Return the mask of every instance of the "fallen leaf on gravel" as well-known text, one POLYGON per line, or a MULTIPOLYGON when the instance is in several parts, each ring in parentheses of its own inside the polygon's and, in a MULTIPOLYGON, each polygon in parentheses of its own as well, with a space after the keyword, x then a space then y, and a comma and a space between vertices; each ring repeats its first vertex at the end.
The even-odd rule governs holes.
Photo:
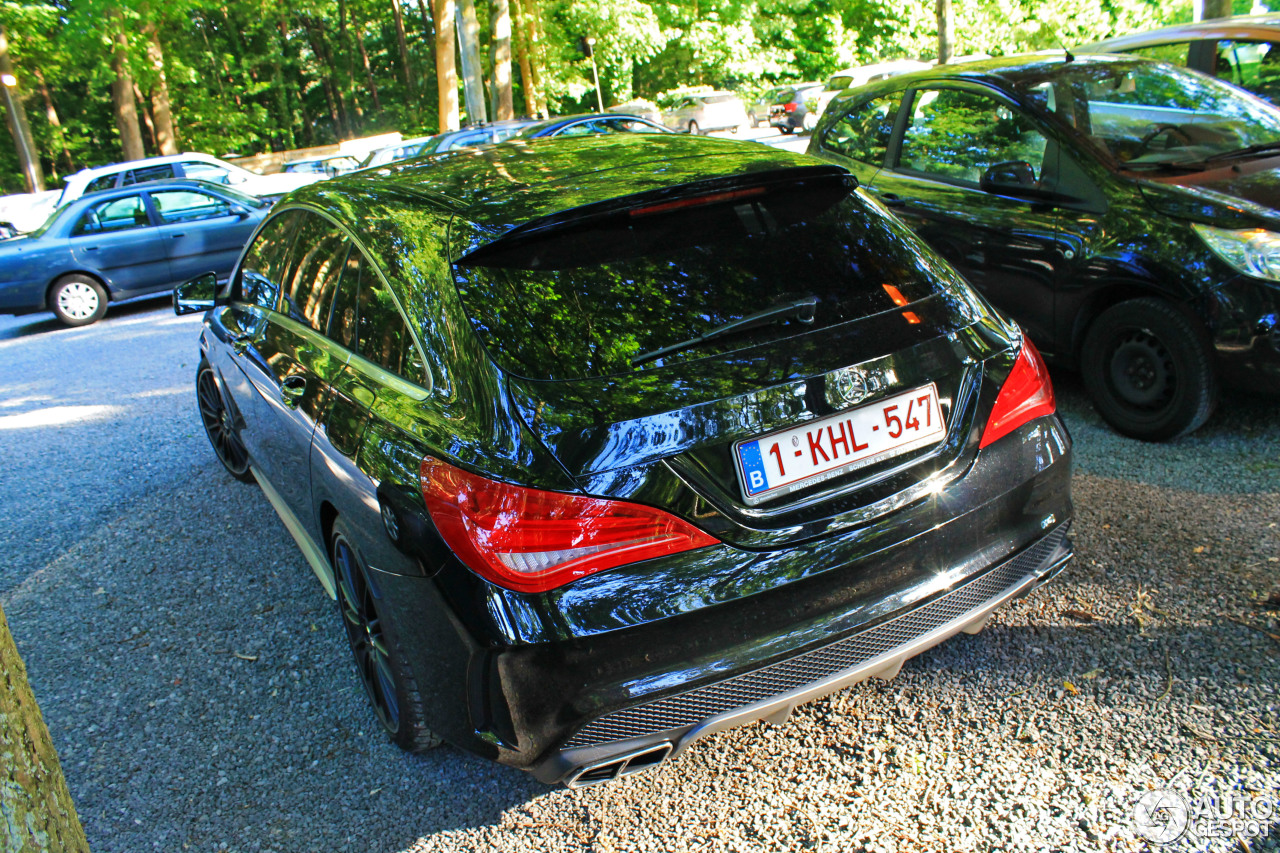
POLYGON ((1092 679, 1096 677, 1103 671, 1099 668, 1095 668, 1079 676, 1079 680, 1087 680, 1092 679))
POLYGON ((247 655, 236 652, 234 655, 237 658, 246 661, 252 662, 256 662, 260 657, 256 655, 247 655))
POLYGON ((1072 682, 1068 681, 1064 681, 1064 687, 1070 694, 1074 696, 1079 694, 1079 690, 1072 682))
POLYGON ((1193 549, 1193 553, 1199 554, 1204 552, 1206 550, 1206 546, 1197 546, 1193 549))
POLYGON ((1089 622, 1094 621, 1097 617, 1088 612, 1080 610, 1069 609, 1061 611, 1062 616, 1080 621, 1089 622))

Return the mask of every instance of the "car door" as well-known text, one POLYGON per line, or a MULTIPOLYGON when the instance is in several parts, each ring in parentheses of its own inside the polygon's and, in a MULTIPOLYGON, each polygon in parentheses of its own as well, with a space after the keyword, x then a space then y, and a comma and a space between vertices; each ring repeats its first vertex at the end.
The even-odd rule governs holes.
POLYGON ((150 191, 149 195, 160 223, 159 230, 167 247, 171 274, 175 281, 183 281, 212 270, 222 279, 229 275, 254 226, 246 211, 223 198, 203 191, 183 188, 150 191))
POLYGON ((1059 216, 1056 208, 1034 192, 1043 188, 1042 178, 1057 171, 1058 145, 1051 146, 1037 122, 992 91, 980 87, 941 85, 907 91, 884 168, 869 181, 872 193, 892 209, 996 305, 1017 319, 1035 339, 1049 345, 1052 340, 1055 290, 1064 263, 1076 253, 1058 238, 1059 216), (1005 174, 1022 176, 1028 194, 982 187, 994 167, 1002 167, 1005 174))
POLYGON ((72 227, 69 239, 69 248, 77 266, 101 273, 116 299, 164 288, 173 282, 167 250, 160 232, 151 217, 142 194, 138 193, 105 200, 87 207, 72 227))
POLYGON ((253 344, 259 358, 249 375, 257 393, 256 403, 267 415, 258 438, 258 452, 252 455, 261 475, 268 481, 278 510, 282 504, 317 542, 323 541, 311 508, 309 455, 313 432, 328 403, 330 385, 345 365, 347 353, 326 336, 331 308, 349 248, 349 238, 337 226, 316 213, 303 213, 295 241, 294 257, 284 281, 278 311, 269 312, 262 331, 253 344))

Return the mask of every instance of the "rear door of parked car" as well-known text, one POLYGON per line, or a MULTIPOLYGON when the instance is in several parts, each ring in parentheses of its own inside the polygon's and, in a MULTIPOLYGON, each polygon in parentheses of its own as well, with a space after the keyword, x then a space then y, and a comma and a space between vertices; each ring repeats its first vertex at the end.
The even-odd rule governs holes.
POLYGON ((101 273, 114 294, 141 292, 160 288, 172 283, 167 247, 162 236, 150 216, 142 193, 102 201, 87 207, 72 227, 69 239, 71 253, 77 265, 101 273))
POLYGON ((175 188, 166 190, 151 190, 150 196, 161 223, 159 229, 168 251, 171 274, 175 281, 183 281, 210 270, 215 271, 220 279, 229 275, 255 224, 252 219, 226 199, 194 189, 175 188))

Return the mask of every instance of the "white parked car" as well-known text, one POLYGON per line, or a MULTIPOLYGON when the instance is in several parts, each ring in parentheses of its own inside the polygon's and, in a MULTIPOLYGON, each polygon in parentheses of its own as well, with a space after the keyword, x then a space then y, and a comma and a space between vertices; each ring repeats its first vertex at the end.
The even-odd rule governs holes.
POLYGON ((324 173, 308 172, 285 172, 267 175, 258 174, 212 156, 199 153, 185 153, 144 159, 82 170, 68 177, 58 205, 66 204, 88 193, 141 183, 179 178, 197 179, 230 186, 242 192, 259 197, 276 197, 327 177, 324 173))
POLYGON ((57 189, 35 193, 20 193, 0 197, 0 238, 11 236, 16 233, 25 233, 33 231, 43 225, 57 205, 61 193, 57 189))
POLYGON ((672 106, 663 112, 662 123, 668 127, 695 135, 722 130, 737 132, 739 128, 748 124, 748 117, 742 102, 735 93, 724 91, 713 91, 687 94, 677 96, 672 106))
POLYGON ((821 114, 832 99, 844 90, 858 87, 903 73, 930 68, 930 64, 910 59, 898 59, 839 70, 830 76, 818 98, 818 113, 821 114))

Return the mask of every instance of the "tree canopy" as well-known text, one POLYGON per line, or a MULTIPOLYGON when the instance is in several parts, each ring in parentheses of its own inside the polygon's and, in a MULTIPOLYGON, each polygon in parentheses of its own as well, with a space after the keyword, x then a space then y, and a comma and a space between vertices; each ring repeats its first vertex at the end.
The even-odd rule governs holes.
MULTIPOLYGON (((453 39, 454 0, 5 0, 0 3, 0 24, 7 32, 16 85, 11 90, 25 105, 48 185, 83 167, 180 150, 236 155, 315 146, 392 130, 421 136, 455 120, 440 104, 437 55, 437 14, 448 20, 440 36, 453 39)), ((902 57, 932 60, 938 51, 935 0, 509 0, 481 0, 473 5, 480 26, 479 57, 485 84, 510 79, 516 115, 561 114, 595 109, 591 61, 582 50, 584 38, 592 37, 605 106, 698 84, 753 94, 776 83, 823 79, 838 68, 902 57)), ((1000 54, 1059 47, 1190 18, 1190 2, 1145 0, 966 0, 955 3, 955 54, 1000 54)), ((14 145, 0 145, 0 190, 20 191, 24 181, 14 145)), ((461 79, 448 79, 442 91, 461 87, 461 79)))

